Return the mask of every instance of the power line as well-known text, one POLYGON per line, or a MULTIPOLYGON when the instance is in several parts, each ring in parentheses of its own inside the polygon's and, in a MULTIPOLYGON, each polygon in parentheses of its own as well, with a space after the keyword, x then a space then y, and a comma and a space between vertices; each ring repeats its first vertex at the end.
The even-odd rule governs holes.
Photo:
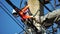
MULTIPOLYGON (((9 12, 11 14, 12 16, 12 14, 2 2, 0 2, 9 12)), ((19 20, 15 18, 19 23, 20 21, 19 20)), ((20 24, 23 26, 21 22, 20 24)))
POLYGON ((23 1, 24 0, 21 0, 20 5, 20 9, 23 1))
POLYGON ((46 5, 42 3, 41 0, 39 0, 42 5, 50 12, 53 12, 46 6, 44 6, 46 5))
POLYGON ((5 10, 1 5, 0 7, 12 18, 22 29, 26 32, 24 28, 19 24, 17 22, 9 13, 5 11, 5 10))
POLYGON ((10 12, 8 13, 12 13, 5 7, 7 6, 2 5, 10 12))
POLYGON ((50 4, 53 9, 54 11, 55 9, 50 1, 50 4))
MULTIPOLYGON (((17 24, 26 32, 24 28, 12 17, 1 5, 0 7, 10 16, 16 23, 17 24)), ((9 10, 8 9, 8 11, 9 11, 9 10)))
POLYGON ((54 7, 56 10, 56 0, 54 0, 54 7))

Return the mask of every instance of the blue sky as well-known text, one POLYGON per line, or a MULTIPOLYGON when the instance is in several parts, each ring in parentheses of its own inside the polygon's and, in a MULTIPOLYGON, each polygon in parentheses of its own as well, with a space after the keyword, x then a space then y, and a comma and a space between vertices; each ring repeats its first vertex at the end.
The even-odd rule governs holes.
MULTIPOLYGON (((21 31, 22 31, 22 28, 18 26, 14 20, 7 14, 6 14, 2 8, 0 6, 0 34, 15 34, 20 32, 21 31)), ((14 3, 13 4, 19 8, 21 9, 22 8, 25 6, 24 3, 26 0, 23 0, 23 2, 21 6, 23 7, 20 8, 20 4, 21 0, 12 0, 10 1, 14 3)), ((1 2, 7 7, 10 12, 12 12, 12 10, 13 8, 4 1, 6 0, 0 0, 0 2, 1 2)), ((45 7, 44 9, 44 14, 47 14, 48 12, 48 11, 45 7)), ((51 8, 50 4, 45 5, 48 6, 52 11, 52 6, 51 8)), ((21 22, 20 23, 17 21, 19 24, 22 23, 20 20, 19 16, 17 19, 21 22)), ((4 6, 0 4, 6 11, 7 11, 6 8, 4 8, 4 6)), ((52 3, 53 5, 53 0, 51 1, 52 3)), ((57 34, 59 34, 59 29, 58 32, 57 34)), ((58 9, 60 7, 55 8, 58 9)), ((56 25, 55 23, 55 25, 54 28, 56 25)), ((58 2, 57 3, 58 5, 58 2)), ((12 15, 12 17, 13 17, 13 16, 12 15)), ((22 34, 23 34, 24 33, 22 33, 22 34)))

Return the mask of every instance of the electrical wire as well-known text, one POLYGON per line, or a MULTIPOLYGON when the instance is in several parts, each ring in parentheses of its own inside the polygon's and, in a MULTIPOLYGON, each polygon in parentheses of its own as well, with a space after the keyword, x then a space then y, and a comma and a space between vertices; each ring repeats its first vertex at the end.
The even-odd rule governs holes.
POLYGON ((46 6, 44 6, 46 5, 42 3, 41 0, 39 0, 42 5, 50 12, 53 12, 46 6))
POLYGON ((50 1, 50 4, 53 9, 54 11, 55 9, 50 1))
POLYGON ((16 23, 17 24, 26 32, 24 28, 12 17, 1 5, 0 7, 10 16, 16 23))
POLYGON ((54 0, 54 7, 56 10, 56 0, 54 0))
POLYGON ((17 34, 21 34, 23 31, 22 29, 22 31, 17 34))
POLYGON ((60 6, 60 4, 55 5, 58 6, 60 6))
MULTIPOLYGON (((5 5, 4 7, 6 8, 5 5)), ((11 12, 10 11, 10 13, 11 13, 11 12)))
POLYGON ((23 0, 19 0, 21 1, 20 4, 20 9, 23 1, 23 0))
POLYGON ((6 12, 6 11, 1 5, 0 7, 11 17, 21 28, 25 31, 21 25, 17 23, 17 21, 13 18, 11 16, 8 12, 6 12))
MULTIPOLYGON (((46 6, 40 1, 40 2, 49 12, 53 12, 51 10, 49 10, 49 8, 46 6)), ((52 30, 53 30, 53 24, 52 24, 52 30)), ((52 33, 54 34, 54 31, 52 33)), ((55 9, 54 7, 53 9, 55 9)), ((55 2, 57 2, 55 1, 55 2)), ((52 4, 50 3, 50 4, 52 4)), ((53 7, 52 5, 51 5, 53 7)), ((55 5, 56 5, 56 4, 55 5)), ((55 6, 56 7, 56 6, 55 6)))
POLYGON ((50 11, 51 12, 53 11, 51 11, 44 5, 46 9, 50 11))
MULTIPOLYGON (((19 20, 15 18, 20 24, 24 27, 24 25, 20 23, 20 21, 19 20)), ((8 10, 5 5, 1 4, 7 9, 8 10)), ((11 15, 13 14, 9 11, 9 12, 11 15)), ((21 32, 20 31, 20 33, 21 33, 21 32)))
MULTIPOLYGON (((54 0, 54 7, 56 10, 56 0, 54 0)), ((53 30, 52 34, 54 34, 54 29, 53 25, 55 24, 52 24, 52 30, 53 30)), ((53 22, 55 22, 55 21, 58 17, 57 16, 53 22)))
MULTIPOLYGON (((12 16, 12 14, 2 2, 0 2, 9 12, 11 14, 12 16)), ((21 24, 19 20, 15 18, 23 27, 24 25, 22 23, 21 24)))

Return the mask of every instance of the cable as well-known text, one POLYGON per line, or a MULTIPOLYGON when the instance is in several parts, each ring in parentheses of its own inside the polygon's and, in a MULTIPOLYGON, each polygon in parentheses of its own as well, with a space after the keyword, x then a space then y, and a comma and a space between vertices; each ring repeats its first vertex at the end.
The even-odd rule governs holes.
MULTIPOLYGON (((18 8, 17 8, 10 0, 6 0, 6 1, 13 9, 17 9, 16 8, 19 10, 23 10, 18 8)), ((17 10, 18 15, 20 16, 18 12, 17 10)), ((24 24, 25 24, 25 23, 24 22, 24 24)))
MULTIPOLYGON (((0 2, 9 12, 11 15, 13 14, 6 8, 6 7, 2 2, 0 2)), ((18 19, 14 18, 18 21, 19 21, 19 22, 22 26, 25 26, 21 24, 23 23, 20 23, 20 22, 18 19)))
POLYGON ((50 12, 52 12, 49 8, 42 3, 41 0, 39 0, 42 5, 50 12))
POLYGON ((19 34, 20 34, 24 31, 23 30, 18 33, 19 34))
POLYGON ((7 12, 6 11, 2 6, 0 6, 11 18, 22 28, 26 33, 25 29, 23 29, 23 27, 19 24, 18 23, 11 15, 7 12))
POLYGON ((60 4, 55 5, 58 6, 60 6, 60 4))
POLYGON ((17 24, 26 32, 24 28, 19 24, 18 23, 7 11, 1 6, 0 7, 10 16, 16 23, 17 24))
POLYGON ((55 9, 51 3, 50 1, 50 4, 53 9, 54 11, 55 9))
POLYGON ((56 0, 54 0, 54 7, 56 10, 56 0))
POLYGON ((20 5, 20 9, 23 1, 24 0, 21 0, 20 5))
MULTIPOLYGON (((53 12, 50 10, 48 10, 50 9, 46 6, 39 0, 42 5, 50 12, 53 12)), ((53 33, 54 34, 54 30, 53 33)), ((52 5, 51 4, 51 6, 52 6, 52 5)), ((53 24, 52 23, 52 25, 53 25, 53 24)), ((52 27, 53 29, 53 26, 52 27)))

